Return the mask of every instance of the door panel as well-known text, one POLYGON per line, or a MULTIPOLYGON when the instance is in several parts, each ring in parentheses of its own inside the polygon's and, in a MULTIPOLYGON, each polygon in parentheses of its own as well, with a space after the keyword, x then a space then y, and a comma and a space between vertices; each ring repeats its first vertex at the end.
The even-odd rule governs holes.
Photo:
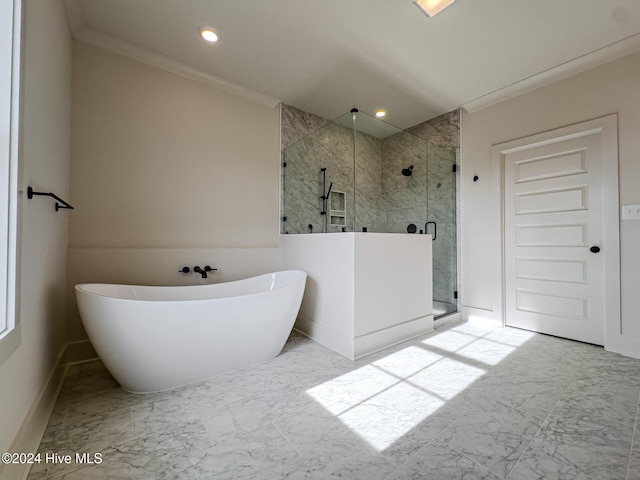
POLYGON ((604 266, 601 255, 591 253, 589 247, 596 245, 603 247, 602 217, 603 213, 602 187, 600 177, 602 161, 601 133, 592 131, 582 136, 550 140, 542 144, 525 145, 504 155, 505 316, 507 325, 528 329, 600 345, 604 345, 604 266))
POLYGON ((587 283, 587 262, 583 260, 571 260, 536 258, 529 258, 519 257, 516 262, 516 278, 521 279, 542 280, 563 282, 570 283, 587 283))
POLYGON ((586 204, 588 189, 587 185, 578 187, 562 189, 563 190, 551 190, 523 193, 517 193, 515 196, 516 214, 520 215, 527 214, 553 212, 560 212, 572 210, 583 210, 588 208, 586 204))
POLYGON ((516 225, 516 246, 522 247, 529 246, 533 247, 552 246, 587 246, 586 239, 586 224, 546 224, 542 225, 516 225))

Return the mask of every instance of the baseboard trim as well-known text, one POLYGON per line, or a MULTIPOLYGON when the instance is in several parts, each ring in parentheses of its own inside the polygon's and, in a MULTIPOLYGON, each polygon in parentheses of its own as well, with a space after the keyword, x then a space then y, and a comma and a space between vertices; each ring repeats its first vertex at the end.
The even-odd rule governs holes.
MULTIPOLYGON (((31 407, 20 428, 9 450, 10 452, 21 453, 37 452, 40 443, 52 413, 70 363, 66 361, 68 344, 65 344, 59 355, 55 366, 31 407)), ((24 480, 28 477, 31 465, 10 464, 5 466, 0 465, 0 480, 14 480, 19 479, 24 480)))
POLYGON ((419 336, 426 334, 434 330, 434 322, 433 315, 428 315, 407 322, 354 338, 354 350, 356 360, 419 336))
POLYGON ((297 318, 294 328, 301 333, 324 346, 342 355, 351 360, 354 360, 354 343, 353 339, 339 332, 299 315, 297 318))
POLYGON ((463 306, 461 311, 463 320, 472 323, 480 323, 497 327, 505 327, 501 320, 496 318, 496 313, 492 310, 488 310, 471 307, 463 306))
POLYGON ((72 365, 96 360, 99 358, 93 347, 88 339, 66 343, 66 363, 72 365))
MULTIPOLYGON (((93 361, 99 359, 89 340, 82 340, 67 343, 63 346, 59 354, 54 368, 28 412, 9 450, 11 452, 22 453, 37 452, 39 446, 51 416, 68 370, 71 365, 93 361)), ((26 480, 32 465, 0 465, 0 480, 26 480)))

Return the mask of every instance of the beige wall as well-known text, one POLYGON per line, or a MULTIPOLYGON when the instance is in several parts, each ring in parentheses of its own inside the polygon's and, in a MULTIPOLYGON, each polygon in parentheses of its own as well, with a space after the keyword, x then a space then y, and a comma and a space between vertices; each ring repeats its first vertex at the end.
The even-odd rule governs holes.
MULTIPOLYGON (((23 432, 19 435, 28 443, 17 442, 20 428, 29 423, 30 411, 53 373, 64 344, 66 269, 69 211, 55 212, 53 200, 36 196, 33 200, 26 200, 26 187, 30 185, 36 190, 51 191, 66 199, 69 195, 69 180, 72 42, 61 0, 31 0, 23 3, 25 16, 23 90, 23 149, 21 157, 23 198, 21 222, 22 234, 20 248, 21 275, 20 292, 20 313, 21 345, 0 366, 0 451, 11 451, 11 445, 22 447, 34 440, 39 441, 38 432, 23 432)), ((18 478, 8 468, 0 476, 4 478, 18 478)))
POLYGON ((209 264, 220 269, 207 282, 232 280, 281 268, 282 258, 279 246, 279 108, 275 109, 76 41, 74 45, 71 186, 71 195, 76 209, 71 216, 69 254, 69 300, 71 304, 67 336, 70 341, 86 338, 75 307, 72 285, 83 282, 104 282, 166 284, 203 283, 197 275, 178 274, 179 267, 209 264))
POLYGON ((279 111, 96 48, 76 42, 74 46, 71 192, 77 207, 71 220, 70 247, 273 247, 278 245, 279 111))
MULTIPOLYGON (((461 175, 462 215, 461 227, 462 257, 462 304, 464 308, 486 310, 489 314, 495 309, 493 290, 498 287, 490 281, 496 277, 499 254, 500 226, 498 220, 498 206, 491 188, 491 145, 614 113, 618 114, 620 195, 620 204, 640 203, 640 87, 640 52, 605 65, 592 69, 474 113, 464 113, 462 125, 462 164, 461 175), (473 175, 480 176, 477 184, 472 181, 473 175)), ((640 336, 640 319, 635 302, 640 285, 640 221, 621 221, 620 234, 621 247, 622 313, 622 329, 626 335, 640 336)))

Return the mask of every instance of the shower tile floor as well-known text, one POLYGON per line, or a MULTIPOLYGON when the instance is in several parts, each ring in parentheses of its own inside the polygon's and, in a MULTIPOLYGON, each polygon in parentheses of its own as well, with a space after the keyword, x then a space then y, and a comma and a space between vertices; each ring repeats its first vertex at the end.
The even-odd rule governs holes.
POLYGON ((99 361, 71 367, 38 451, 51 454, 101 453, 101 464, 36 464, 28 479, 334 479, 552 479, 640 480, 640 437, 638 415, 640 388, 640 360, 623 357, 598 347, 510 328, 496 329, 461 322, 353 363, 294 331, 280 356, 270 361, 168 392, 148 395, 129 394, 121 390, 99 361))

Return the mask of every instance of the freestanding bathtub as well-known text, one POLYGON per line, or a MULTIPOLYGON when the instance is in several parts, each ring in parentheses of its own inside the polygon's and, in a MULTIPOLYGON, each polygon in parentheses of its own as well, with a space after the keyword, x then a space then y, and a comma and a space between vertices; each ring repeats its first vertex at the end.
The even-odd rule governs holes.
POLYGON ((83 323, 93 346, 107 368, 126 391, 137 393, 151 393, 173 388, 276 357, 281 351, 292 329, 301 304, 307 273, 290 269, 233 282, 196 286, 160 287, 106 284, 80 284, 75 287, 78 306, 83 323))

